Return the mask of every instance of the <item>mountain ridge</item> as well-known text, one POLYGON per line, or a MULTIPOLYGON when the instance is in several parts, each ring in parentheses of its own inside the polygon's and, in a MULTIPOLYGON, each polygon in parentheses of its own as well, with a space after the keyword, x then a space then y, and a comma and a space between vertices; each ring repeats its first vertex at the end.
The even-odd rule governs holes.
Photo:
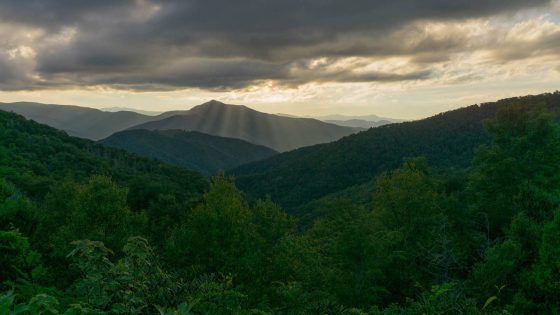
POLYGON ((69 105, 63 105, 47 104, 27 102, 16 102, 14 103, 0 103, 0 110, 16 113, 35 121, 69 133, 69 135, 92 140, 98 140, 106 137, 118 130, 127 128, 154 118, 131 111, 107 112, 92 108, 69 105))
POLYGON ((180 129, 189 131, 193 130, 218 136, 238 138, 256 144, 266 146, 281 152, 289 151, 300 147, 333 141, 357 131, 355 128, 339 126, 308 118, 297 118, 285 117, 260 112, 243 105, 226 104, 213 100, 194 107, 184 114, 171 116, 160 120, 147 122, 128 129, 144 129, 151 130, 180 129))
POLYGON ((199 196, 207 184, 207 179, 200 173, 136 155, 125 151, 105 146, 90 140, 70 136, 65 132, 46 125, 35 122, 15 113, 0 111, 0 178, 6 179, 22 188, 33 196, 47 194, 49 185, 66 179, 81 180, 86 180, 92 176, 99 175, 109 176, 118 183, 126 183, 131 184, 131 197, 136 198, 139 206, 144 207, 149 203, 145 200, 151 196, 142 196, 146 185, 137 185, 133 183, 157 181, 162 184, 161 193, 176 193, 185 197, 192 194, 199 196))
POLYGON ((269 157, 278 153, 270 148, 250 143, 239 139, 214 136, 195 131, 171 130, 156 130, 152 131, 141 129, 134 129, 118 132, 98 142, 111 147, 123 149, 144 156, 159 159, 168 163, 197 171, 210 176, 220 170, 226 170, 250 162, 269 157))
POLYGON ((243 165, 228 172, 237 179, 238 186, 244 191, 257 197, 270 195, 274 201, 293 212, 295 207, 343 189, 364 183, 385 171, 389 171, 399 166, 404 157, 425 156, 433 168, 464 167, 469 165, 478 145, 490 143, 491 138, 484 128, 484 121, 493 118, 499 108, 519 103, 536 107, 543 106, 552 112, 560 112, 560 92, 531 96, 519 97, 506 99, 495 102, 469 106, 439 114, 422 120, 386 125, 345 137, 335 142, 307 147, 274 156, 268 159, 243 165))
POLYGON ((149 116, 127 111, 117 112, 106 112, 91 108, 68 105, 58 105, 22 102, 14 103, 0 103, 0 110, 11 111, 36 121, 67 132, 73 136, 94 140, 101 140, 117 132, 130 129, 169 130, 179 129, 187 131, 197 131, 216 136, 235 138, 271 148, 277 151, 289 151, 300 147, 333 141, 361 130, 360 128, 345 127, 306 118, 289 118, 260 112, 243 105, 224 104, 216 100, 212 100, 187 110, 182 110, 166 112, 155 116, 149 116))

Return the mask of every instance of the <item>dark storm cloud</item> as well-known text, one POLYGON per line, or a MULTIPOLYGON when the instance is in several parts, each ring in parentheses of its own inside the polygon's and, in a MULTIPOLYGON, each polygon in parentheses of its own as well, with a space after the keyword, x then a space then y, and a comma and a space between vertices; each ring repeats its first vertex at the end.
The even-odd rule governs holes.
POLYGON ((2 0, 0 3, 0 20, 17 24, 24 24, 31 25, 52 30, 58 29, 63 26, 87 23, 87 19, 94 15, 106 15, 118 12, 126 12, 130 7, 132 1, 96 0, 83 0, 79 1, 73 0, 2 0))
MULTIPOLYGON (((180 1, 163 5, 160 18, 153 21, 154 29, 171 31, 171 38, 186 31, 191 35, 184 37, 188 40, 217 36, 219 43, 200 47, 204 53, 217 54, 229 53, 225 48, 241 55, 267 59, 283 57, 275 51, 295 46, 310 47, 334 40, 342 36, 361 37, 366 36, 375 41, 375 36, 389 32, 404 24, 421 19, 445 20, 487 16, 501 12, 510 11, 546 4, 548 0, 419 0, 398 0, 394 1, 378 0, 320 0, 310 1, 294 0, 274 1, 252 0, 242 1, 203 0, 199 1, 180 1)), ((347 55, 376 53, 369 51, 361 51, 359 44, 355 53, 350 47, 342 47, 337 50, 347 55)), ((326 54, 333 53, 327 50, 326 54)))
POLYGON ((349 70, 332 71, 325 66, 321 68, 310 68, 308 62, 276 63, 257 60, 239 59, 203 59, 196 58, 174 61, 158 66, 130 69, 123 73, 111 71, 91 70, 86 67, 79 72, 47 73, 41 87, 49 86, 49 82, 63 83, 69 86, 73 84, 80 85, 102 85, 107 84, 120 89, 147 90, 172 90, 183 87, 195 87, 217 91, 233 89, 239 89, 260 81, 273 80, 283 86, 295 86, 310 82, 389 82, 427 79, 431 74, 430 70, 422 70, 403 73, 367 72, 357 72, 349 70))
POLYGON ((0 90, 19 90, 27 88, 26 85, 30 82, 26 76, 26 64, 21 62, 16 61, 7 54, 0 51, 0 90))
POLYGON ((534 39, 516 43, 506 43, 497 46, 493 54, 494 58, 497 60, 513 60, 526 59, 535 56, 543 56, 558 55, 560 52, 560 32, 555 32, 555 33, 544 35, 534 39))
POLYGON ((240 59, 234 60, 200 59, 189 59, 172 61, 161 66, 148 69, 143 69, 134 73, 130 73, 95 77, 88 84, 100 84, 107 83, 119 85, 123 88, 129 87, 138 90, 161 90, 174 89, 182 87, 196 87, 214 90, 222 90, 242 88, 256 81, 265 80, 283 80, 289 77, 287 65, 281 65, 260 61, 240 59), (145 74, 149 73, 148 79, 145 74))
POLYGON ((285 0, 281 1, 259 0, 232 1, 228 0, 125 1, 93 0, 1 0, 0 5, 0 22, 16 28, 25 27, 40 29, 44 32, 35 46, 36 56, 36 71, 45 80, 40 83, 30 81, 29 86, 106 85, 137 89, 171 89, 185 87, 197 87, 213 89, 242 88, 257 81, 274 80, 280 84, 295 85, 313 81, 357 82, 419 80, 427 78, 432 74, 428 68, 401 74, 377 72, 357 73, 350 69, 336 71, 301 69, 301 63, 316 57, 339 58, 357 56, 378 56, 411 55, 420 65, 448 59, 448 53, 465 48, 465 42, 458 33, 441 38, 423 37, 423 30, 412 27, 403 33, 402 28, 418 20, 445 21, 489 16, 548 4, 549 0, 396 0, 392 1, 368 0, 285 0), (51 40, 69 29, 75 33, 67 40, 51 40))
POLYGON ((13 65, 11 64, 6 56, 2 54, 0 54, 0 86, 4 86, 7 85, 17 79, 18 72, 14 69, 13 65))

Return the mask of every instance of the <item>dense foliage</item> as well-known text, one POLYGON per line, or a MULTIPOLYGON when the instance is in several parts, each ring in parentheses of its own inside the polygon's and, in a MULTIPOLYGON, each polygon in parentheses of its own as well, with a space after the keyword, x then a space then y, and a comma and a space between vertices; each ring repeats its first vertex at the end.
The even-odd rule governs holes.
POLYGON ((467 167, 472 159, 475 149, 480 145, 490 143, 491 137, 484 127, 484 121, 493 118, 499 109, 519 103, 531 106, 541 106, 556 113, 560 110, 560 92, 507 99, 496 102, 470 106, 440 114, 426 119, 383 126, 342 138, 335 142, 307 147, 281 154, 265 160, 244 165, 230 172, 236 177, 239 188, 253 196, 269 196, 291 213, 295 213, 306 203, 354 185, 364 184, 385 171, 395 169, 405 157, 424 156, 435 170, 467 167))
POLYGON ((18 115, 0 111, 0 176, 15 185, 31 198, 42 198, 47 194, 51 186, 65 179, 86 180, 93 175, 102 175, 109 176, 118 183, 129 188, 129 198, 134 209, 139 210, 161 194, 170 194, 184 200, 199 196, 206 186, 206 180, 200 174, 163 163, 129 154, 123 151, 105 147, 90 141, 67 136, 64 132, 26 120, 18 115))
POLYGON ((116 133, 99 142, 105 145, 123 149, 140 155, 159 159, 168 163, 197 171, 210 176, 221 170, 227 170, 243 164, 270 157, 278 153, 273 150, 263 146, 257 145, 238 139, 214 136, 197 132, 187 132, 180 130, 156 130, 152 131, 146 130, 130 130, 116 133))
MULTIPOLYGON (((3 172, 0 187, 0 313, 5 314, 554 314, 560 312, 557 299, 560 293, 560 126, 549 111, 521 104, 511 104, 501 108, 494 120, 486 124, 491 141, 477 149, 471 164, 461 169, 434 172, 426 157, 411 157, 401 160, 399 167, 370 179, 369 183, 353 187, 315 202, 316 215, 308 221, 305 229, 269 199, 255 200, 248 198, 223 174, 214 177, 202 197, 193 202, 184 202, 185 196, 171 191, 151 193, 148 202, 140 205, 130 198, 135 182, 120 174, 140 170, 120 164, 126 170, 107 169, 107 173, 81 173, 77 164, 67 166, 69 174, 44 173, 46 193, 37 194, 18 175, 29 171, 28 179, 39 178, 39 173, 30 171, 39 151, 50 148, 41 144, 17 149, 4 139, 0 148, 10 151, 12 159, 2 159, 2 169, 17 168, 17 172, 3 172)), ((45 133, 74 149, 75 156, 106 150, 89 143, 78 148, 80 142, 12 115, 5 115, 1 132, 26 139, 45 133)), ((165 171, 145 185, 168 185, 165 171)), ((92 155, 90 168, 95 169, 109 158, 92 155)), ((126 155, 118 151, 114 151, 116 161, 126 155)), ((153 163, 140 159, 138 163, 153 163)))

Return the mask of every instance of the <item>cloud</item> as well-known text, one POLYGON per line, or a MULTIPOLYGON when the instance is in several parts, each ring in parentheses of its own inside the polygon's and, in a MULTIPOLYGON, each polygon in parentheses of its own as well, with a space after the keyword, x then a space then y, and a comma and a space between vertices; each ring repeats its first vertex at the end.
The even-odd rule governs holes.
POLYGON ((495 60, 513 60, 530 58, 537 56, 560 55, 560 25, 554 23, 542 17, 538 17, 524 21, 515 25, 508 30, 494 30, 499 36, 494 38, 494 48, 492 53, 495 60))
MULTIPOLYGON (((491 49, 490 58, 508 60, 554 53, 558 47, 557 32, 541 33, 530 39, 508 38, 506 33, 496 47, 492 48, 492 40, 476 32, 492 29, 484 21, 497 14, 513 14, 523 9, 545 7, 549 0, 421 0, 358 0, 342 1, 296 0, 274 1, 250 0, 239 2, 224 0, 181 0, 153 1, 145 0, 113 1, 33 0, 27 1, 7 0, 0 2, 0 35, 13 33, 19 36, 0 36, 0 51, 6 53, 23 46, 31 48, 36 54, 16 61, 5 58, 0 65, 5 89, 35 89, 100 85, 121 89, 146 90, 170 90, 191 87, 214 90, 240 89, 267 81, 283 86, 296 86, 312 82, 406 82, 432 79, 438 72, 438 66, 452 60, 454 55, 462 52, 491 49), (364 67, 379 64, 396 57, 405 60, 386 69, 372 69, 364 71, 364 67), (329 61, 320 67, 309 66, 322 57, 329 61), (345 62, 350 58, 357 58, 360 62, 345 62)), ((539 28, 545 22, 537 21, 539 28)))
POLYGON ((32 72, 35 65, 34 63, 35 51, 31 48, 27 46, 19 46, 4 52, 0 51, 0 89, 5 90, 17 90, 26 89, 31 85, 32 85, 35 78, 32 77, 32 72))
POLYGON ((145 91, 158 90, 162 91, 178 89, 188 87, 200 88, 215 91, 223 91, 235 89, 242 89, 252 85, 269 84, 272 80, 277 85, 289 88, 308 83, 337 82, 389 82, 423 80, 428 78, 432 73, 428 70, 409 69, 385 71, 381 70, 355 71, 356 64, 340 67, 337 59, 333 59, 327 64, 317 67, 312 67, 313 61, 302 61, 286 63, 276 63, 257 60, 234 58, 230 59, 188 58, 150 67, 142 67, 138 69, 122 72, 114 71, 94 71, 85 67, 78 73, 57 73, 43 74, 43 85, 37 87, 47 87, 50 82, 56 82, 60 85, 68 85, 88 86, 107 85, 119 89, 145 91))

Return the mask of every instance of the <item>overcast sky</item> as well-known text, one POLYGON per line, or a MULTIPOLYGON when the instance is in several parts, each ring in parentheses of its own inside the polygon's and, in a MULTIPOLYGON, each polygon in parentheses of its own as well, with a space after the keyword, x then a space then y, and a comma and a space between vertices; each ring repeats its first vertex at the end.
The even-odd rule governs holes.
POLYGON ((138 0, 134 1, 86 0, 0 0, 0 101, 31 101, 89 106, 98 108, 118 106, 157 111, 185 108, 213 99, 235 104, 243 104, 265 112, 302 115, 347 114, 375 114, 398 118, 419 118, 462 106, 511 96, 549 92, 560 89, 560 0, 213 0, 138 0))

